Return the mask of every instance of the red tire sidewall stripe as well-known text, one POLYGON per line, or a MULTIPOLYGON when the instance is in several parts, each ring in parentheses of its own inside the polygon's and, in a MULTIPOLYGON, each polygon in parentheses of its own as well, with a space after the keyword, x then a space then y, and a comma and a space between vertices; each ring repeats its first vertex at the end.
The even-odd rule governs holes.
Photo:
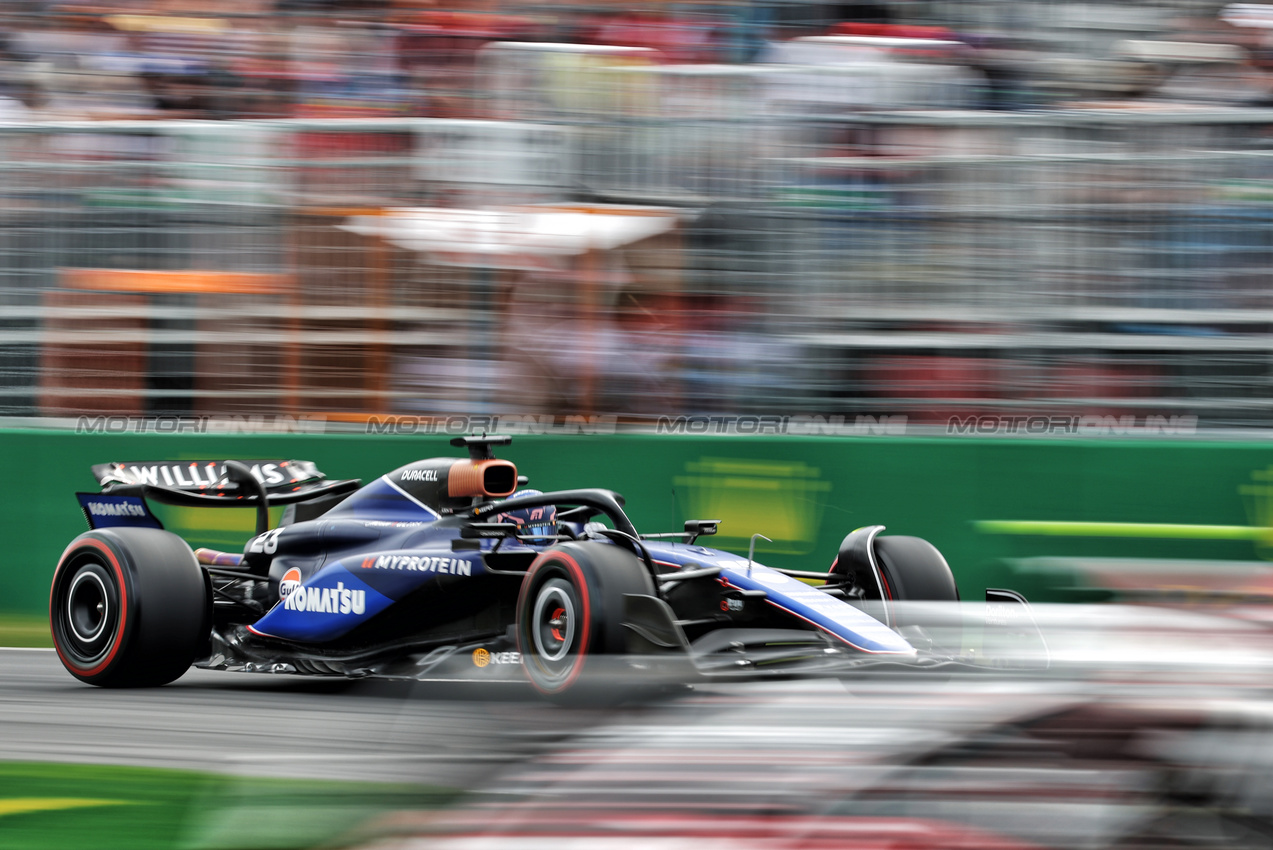
MULTIPOLYGON (((575 583, 583 611, 580 623, 579 649, 576 662, 571 672, 561 684, 551 689, 546 689, 540 686, 533 676, 528 676, 533 686, 542 693, 553 694, 567 690, 578 678, 586 661, 591 629, 591 613, 588 589, 582 569, 574 558, 560 551, 542 553, 533 563, 523 584, 518 604, 518 611, 524 610, 523 604, 530 588, 534 583, 540 569, 545 562, 552 560, 560 561, 570 574, 575 583)), ((522 653, 524 666, 530 664, 526 660, 532 647, 518 647, 522 653)), ((520 640, 523 631, 519 626, 518 635, 520 640)))
POLYGON ((116 575, 120 612, 115 635, 112 645, 105 658, 93 667, 86 670, 67 657, 56 639, 54 643, 58 656, 66 666, 85 676, 94 676, 108 667, 115 657, 123 642, 128 616, 128 594, 121 564, 113 550, 103 541, 93 538, 89 538, 73 543, 63 554, 54 576, 50 600, 50 621, 56 616, 55 608, 58 582, 69 555, 85 546, 97 549, 102 553, 116 575))
POLYGON ((881 580, 884 586, 884 590, 888 600, 890 601, 894 600, 894 595, 886 572, 881 565, 880 574, 881 580))

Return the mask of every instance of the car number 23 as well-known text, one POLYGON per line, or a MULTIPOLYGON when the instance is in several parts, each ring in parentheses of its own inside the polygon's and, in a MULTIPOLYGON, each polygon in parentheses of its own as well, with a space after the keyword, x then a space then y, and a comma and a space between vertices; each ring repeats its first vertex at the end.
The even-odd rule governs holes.
POLYGON ((255 554, 274 554, 278 546, 278 539, 283 529, 281 528, 274 528, 252 539, 248 545, 247 552, 255 554))

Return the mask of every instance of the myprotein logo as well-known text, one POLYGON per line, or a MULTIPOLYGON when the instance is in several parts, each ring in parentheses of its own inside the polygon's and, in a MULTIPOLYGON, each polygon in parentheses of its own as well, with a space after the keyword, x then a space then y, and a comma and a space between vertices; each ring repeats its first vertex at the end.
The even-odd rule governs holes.
POLYGON ((467 576, 471 576, 472 562, 463 559, 423 556, 389 555, 365 558, 361 563, 361 569, 371 569, 434 573, 467 576))
POLYGON ((285 610, 345 615, 362 615, 366 609, 366 592, 345 587, 343 582, 337 582, 336 588, 307 587, 303 585, 294 586, 283 600, 285 610))

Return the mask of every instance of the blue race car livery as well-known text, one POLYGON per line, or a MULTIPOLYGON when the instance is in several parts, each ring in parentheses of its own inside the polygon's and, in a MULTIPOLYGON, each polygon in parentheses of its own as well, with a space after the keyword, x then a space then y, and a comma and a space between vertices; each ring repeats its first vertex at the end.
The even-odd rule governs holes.
MULTIPOLYGON (((493 455, 510 437, 484 436, 452 439, 469 454, 411 462, 368 483, 327 480, 314 464, 303 461, 146 462, 95 465, 101 492, 77 494, 91 529, 70 543, 55 570, 49 609, 55 646, 66 668, 81 681, 104 686, 145 686, 169 683, 190 667, 351 677, 377 676, 423 680, 461 676, 524 678, 549 698, 625 693, 656 681, 845 674, 873 665, 935 666, 957 660, 959 646, 939 646, 901 604, 909 601, 952 602, 960 599, 954 577, 938 550, 919 538, 883 536, 879 525, 847 534, 829 570, 780 570, 698 542, 716 532, 716 520, 692 520, 678 531, 641 535, 623 509, 623 497, 607 489, 531 491, 513 463, 493 455), (164 528, 148 507, 151 501, 188 506, 255 507, 258 528, 239 553, 195 549, 164 528), (286 506, 278 526, 270 528, 269 507, 286 506)), ((1000 601, 1024 601, 1007 591, 989 591, 1000 601)))

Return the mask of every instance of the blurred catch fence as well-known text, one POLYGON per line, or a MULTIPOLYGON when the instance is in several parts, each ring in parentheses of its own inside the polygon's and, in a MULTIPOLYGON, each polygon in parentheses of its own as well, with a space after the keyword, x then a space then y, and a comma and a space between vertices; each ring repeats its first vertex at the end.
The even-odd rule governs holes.
POLYGON ((0 411, 3 415, 494 412, 904 414, 919 423, 975 414, 1197 415, 1202 425, 1260 427, 1272 424, 1273 112, 1260 110, 997 112, 964 110, 950 87, 905 111, 854 102, 813 109, 803 86, 828 84, 784 68, 643 64, 639 50, 600 66, 525 49, 489 67, 511 79, 494 86, 482 119, 101 122, 0 126, 0 411), (598 81, 554 98, 564 84, 532 79, 548 65, 568 79, 598 81))

